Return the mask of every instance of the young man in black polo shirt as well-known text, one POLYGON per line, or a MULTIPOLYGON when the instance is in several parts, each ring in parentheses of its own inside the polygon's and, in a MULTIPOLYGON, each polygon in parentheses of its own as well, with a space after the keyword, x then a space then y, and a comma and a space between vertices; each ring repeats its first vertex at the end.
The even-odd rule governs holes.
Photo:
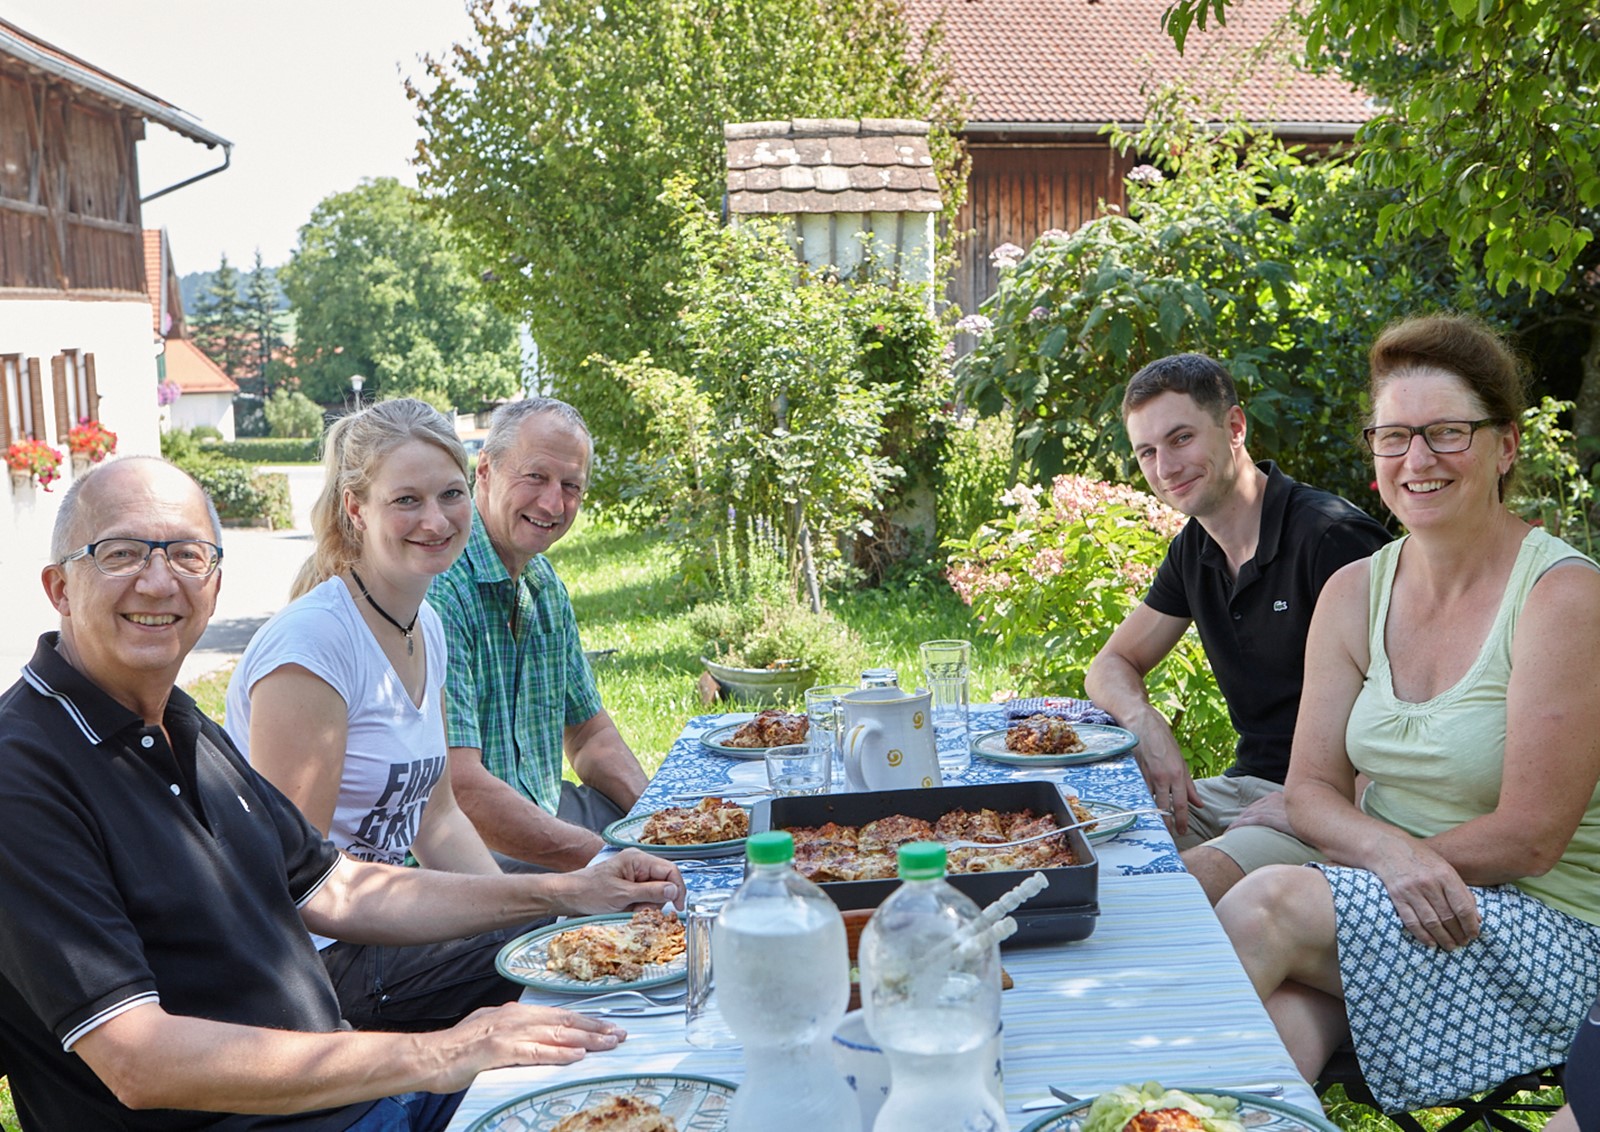
POLYGON ((1201 882, 1213 904, 1247 872, 1270 863, 1302 863, 1319 858, 1291 832, 1281 798, 1302 686, 1305 642, 1316 599, 1328 577, 1349 562, 1368 556, 1390 538, 1382 527, 1358 508, 1335 495, 1295 482, 1268 461, 1256 465, 1246 451, 1246 419, 1231 378, 1220 364, 1202 354, 1179 354, 1150 363, 1130 380, 1122 408, 1124 425, 1150 491, 1190 519, 1173 542, 1144 601, 1115 630, 1086 673, 1090 697, 1140 738, 1135 754, 1158 805, 1172 808, 1172 826, 1186 866, 1201 882), (1193 621, 1239 736, 1235 763, 1220 777, 1193 781, 1168 721, 1150 704, 1143 679, 1175 646, 1193 621))
POLYGON ((192 1129, 393 1132, 444 1127, 462 1090, 480 1070, 508 1064, 567 1063, 618 1045, 622 1031, 574 1014, 512 1004, 476 1014, 449 1030, 421 1035, 343 1030, 336 997, 306 931, 381 943, 430 942, 523 922, 552 911, 591 911, 682 898, 681 879, 670 864, 639 854, 622 866, 549 876, 469 876, 371 865, 343 858, 272 786, 253 772, 223 734, 172 682, 215 608, 221 554, 215 512, 194 480, 159 459, 129 458, 92 470, 65 497, 43 583, 61 618, 61 632, 44 634, 20 681, 0 698, 0 1055, 23 1126, 34 1132, 81 1132, 86 1129, 192 1129))

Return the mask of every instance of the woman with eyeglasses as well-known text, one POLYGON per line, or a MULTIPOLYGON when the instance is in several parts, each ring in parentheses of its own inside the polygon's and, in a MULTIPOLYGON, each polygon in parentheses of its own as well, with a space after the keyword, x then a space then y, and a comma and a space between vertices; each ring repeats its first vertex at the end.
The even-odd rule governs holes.
MULTIPOLYGON (((411 856, 424 867, 458 873, 495 874, 502 872, 450 790, 443 710, 446 641, 441 620, 424 600, 430 581, 450 567, 468 539, 472 513, 465 453, 449 421, 422 401, 398 398, 344 417, 329 430, 325 446, 325 483, 311 514, 316 548, 292 586, 292 602, 257 632, 239 662, 227 692, 226 728, 247 758, 348 855, 400 866, 411 856)), ((534 925, 524 923, 438 945, 399 947, 316 939, 346 1019, 358 1029, 427 1030, 447 1028, 477 1008, 511 1001, 522 988, 497 974, 494 955, 507 940, 534 925)), ((611 911, 642 901, 632 882, 651 869, 682 887, 672 866, 641 854, 626 862, 615 859, 576 874, 518 877, 529 893, 562 910, 611 911)))
POLYGON ((1518 456, 1523 398, 1521 365, 1501 340, 1474 319, 1437 314, 1386 328, 1370 351, 1371 424, 1364 431, 1381 497, 1407 531, 1404 537, 1333 576, 1319 599, 1307 645, 1305 686, 1285 790, 1295 831, 1325 854, 1328 865, 1266 868, 1244 879, 1218 906, 1219 916, 1301 1073, 1312 1082, 1341 1043, 1352 1040, 1368 1085, 1387 1111, 1407 1110, 1481 1091, 1514 1075, 1563 1061, 1572 1035, 1600 986, 1600 570, 1592 560, 1508 510, 1505 501, 1518 456), (1356 797, 1357 774, 1371 783, 1356 797))

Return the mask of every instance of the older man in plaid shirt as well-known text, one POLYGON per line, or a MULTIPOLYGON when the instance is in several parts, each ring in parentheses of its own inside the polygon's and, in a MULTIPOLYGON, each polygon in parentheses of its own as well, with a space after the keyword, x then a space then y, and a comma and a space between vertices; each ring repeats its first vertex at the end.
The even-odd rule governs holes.
POLYGON ((582 868, 604 845, 596 831, 625 814, 647 785, 647 776, 603 707, 581 644, 569 596, 543 553, 567 532, 579 512, 592 458, 592 439, 579 412, 559 400, 533 397, 498 409, 477 462, 473 530, 463 555, 431 585, 428 600, 445 623, 450 657, 446 683, 451 774, 457 800, 507 869, 525 866, 565 870, 582 868), (583 785, 562 781, 563 750, 583 785))

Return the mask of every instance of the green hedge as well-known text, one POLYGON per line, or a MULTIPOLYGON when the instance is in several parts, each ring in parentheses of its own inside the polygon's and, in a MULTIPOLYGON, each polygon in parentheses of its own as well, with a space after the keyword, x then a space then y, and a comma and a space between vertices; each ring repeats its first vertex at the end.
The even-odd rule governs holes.
POLYGON ((274 529, 286 529, 294 525, 287 476, 281 473, 258 473, 250 464, 209 451, 191 455, 173 456, 174 462, 194 477, 210 495, 223 522, 247 525, 265 525, 274 529))
POLYGON ((261 438, 247 438, 206 446, 206 450, 228 457, 256 464, 267 463, 315 463, 321 458, 321 438, 261 438))

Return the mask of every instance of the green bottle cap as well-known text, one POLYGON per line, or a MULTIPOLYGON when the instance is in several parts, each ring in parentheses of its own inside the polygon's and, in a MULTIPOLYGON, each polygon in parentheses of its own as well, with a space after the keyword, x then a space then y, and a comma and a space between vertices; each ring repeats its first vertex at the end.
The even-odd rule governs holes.
POLYGON ((779 830, 760 833, 750 836, 747 841, 747 856, 750 863, 759 865, 784 863, 792 860, 794 856, 794 839, 788 832, 779 830))
POLYGON ((946 873, 946 848, 941 842, 909 842, 900 846, 898 852, 898 873, 902 880, 923 880, 943 877, 946 873))

